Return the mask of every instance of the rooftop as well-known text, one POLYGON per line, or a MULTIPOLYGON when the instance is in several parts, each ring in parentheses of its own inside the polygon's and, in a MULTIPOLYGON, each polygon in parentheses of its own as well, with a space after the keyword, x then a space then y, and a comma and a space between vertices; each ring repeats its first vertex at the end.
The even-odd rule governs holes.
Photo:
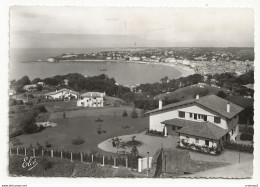
POLYGON ((66 92, 75 94, 79 94, 75 91, 71 90, 65 88, 52 92, 50 92, 44 95, 54 95, 61 92, 66 92))
POLYGON ((193 136, 200 137, 208 139, 218 140, 224 136, 230 130, 224 129, 210 122, 198 122, 180 119, 172 119, 163 122, 161 122, 165 124, 172 125, 181 126, 182 128, 176 131, 179 133, 193 136))
POLYGON ((105 93, 97 92, 87 92, 82 94, 81 93, 80 97, 104 97, 105 95, 105 93))
POLYGON ((208 109, 213 111, 229 119, 230 119, 239 113, 243 110, 243 108, 237 105, 219 97, 215 95, 209 95, 201 97, 198 99, 190 99, 167 105, 163 106, 162 109, 157 109, 150 111, 144 114, 148 114, 159 113, 164 112, 184 105, 197 104, 208 109), (227 104, 230 103, 230 112, 227 112, 227 104))

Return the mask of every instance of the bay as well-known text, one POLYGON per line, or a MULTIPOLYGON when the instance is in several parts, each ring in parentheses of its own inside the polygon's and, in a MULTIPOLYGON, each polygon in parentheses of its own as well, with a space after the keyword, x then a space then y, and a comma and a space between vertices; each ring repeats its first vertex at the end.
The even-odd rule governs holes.
POLYGON ((183 74, 176 68, 163 65, 155 64, 154 65, 140 64, 136 62, 128 62, 124 61, 120 62, 95 61, 91 61, 77 62, 71 61, 54 63, 44 62, 37 62, 37 60, 45 59, 51 56, 57 56, 64 53, 87 53, 103 51, 108 50, 116 50, 114 49, 103 48, 83 49, 63 49, 50 49, 11 49, 10 52, 9 77, 9 80, 18 79, 25 75, 29 76, 31 80, 38 77, 43 78, 49 77, 57 75, 64 75, 70 73, 79 73, 88 76, 94 76, 102 74, 106 74, 110 77, 114 77, 117 83, 125 85, 129 85, 145 83, 150 83, 159 82, 161 78, 167 76, 172 79, 180 77, 183 74), (107 71, 100 71, 104 69, 107 71))

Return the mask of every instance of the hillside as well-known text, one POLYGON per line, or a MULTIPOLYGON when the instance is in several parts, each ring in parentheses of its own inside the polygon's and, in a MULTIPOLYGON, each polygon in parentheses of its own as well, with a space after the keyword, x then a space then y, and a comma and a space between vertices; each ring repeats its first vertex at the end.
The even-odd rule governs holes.
POLYGON ((200 83, 202 84, 198 84, 192 85, 178 89, 172 92, 165 93, 155 96, 156 99, 161 99, 163 100, 167 98, 167 99, 171 100, 176 99, 180 100, 184 100, 193 98, 194 94, 197 93, 198 93, 217 94, 220 90, 224 90, 223 91, 228 93, 229 92, 227 89, 216 87, 211 86, 204 84, 200 83))

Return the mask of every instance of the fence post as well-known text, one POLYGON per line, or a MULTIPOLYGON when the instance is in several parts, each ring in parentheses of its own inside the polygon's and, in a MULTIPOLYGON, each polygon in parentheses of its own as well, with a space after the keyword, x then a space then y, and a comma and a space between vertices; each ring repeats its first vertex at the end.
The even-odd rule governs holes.
POLYGON ((103 161, 102 166, 106 165, 105 164, 105 158, 103 154, 103 161))
POLYGON ((26 157, 27 153, 26 151, 27 151, 25 147, 25 152, 24 153, 26 157))
POLYGON ((73 155, 71 151, 71 162, 73 162, 73 155))
POLYGON ((147 152, 147 176, 149 176, 149 152, 147 152))
POLYGON ((127 156, 125 162, 126 160, 126 168, 128 168, 128 159, 127 156))
POLYGON ((81 162, 83 162, 83 153, 81 153, 81 162))
POLYGON ((142 172, 142 163, 143 159, 141 158, 139 158, 138 161, 138 172, 142 172))
POLYGON ((94 160, 94 159, 92 154, 92 164, 94 160))
POLYGON ((42 148, 42 156, 44 156, 44 150, 42 148))
POLYGON ((63 157, 63 152, 61 150, 61 160, 63 157))
POLYGON ((19 150, 17 146, 17 156, 19 154, 19 150))
POLYGON ((53 150, 51 150, 51 156, 53 159, 53 150))
POLYGON ((35 157, 35 149, 33 149, 33 157, 35 157))
POLYGON ((114 166, 112 167, 116 168, 116 157, 114 157, 114 166))

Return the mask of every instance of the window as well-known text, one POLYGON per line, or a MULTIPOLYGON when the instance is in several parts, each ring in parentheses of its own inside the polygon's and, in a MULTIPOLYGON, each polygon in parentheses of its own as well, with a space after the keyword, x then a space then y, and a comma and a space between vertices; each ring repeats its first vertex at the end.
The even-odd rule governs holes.
POLYGON ((221 118, 219 117, 214 117, 214 122, 216 123, 220 123, 221 122, 221 118))
POLYGON ((196 137, 195 141, 198 145, 199 142, 199 139, 197 138, 196 137))
POLYGON ((179 111, 179 117, 181 118, 185 118, 185 112, 179 111))
POLYGON ((197 120, 197 114, 194 114, 194 119, 197 120))
POLYGON ((207 140, 205 140, 205 145, 208 146, 209 146, 209 141, 207 140))
POLYGON ((192 113, 188 114, 190 115, 190 118, 192 118, 192 113))
POLYGON ((204 121, 207 121, 207 115, 204 115, 204 121))

